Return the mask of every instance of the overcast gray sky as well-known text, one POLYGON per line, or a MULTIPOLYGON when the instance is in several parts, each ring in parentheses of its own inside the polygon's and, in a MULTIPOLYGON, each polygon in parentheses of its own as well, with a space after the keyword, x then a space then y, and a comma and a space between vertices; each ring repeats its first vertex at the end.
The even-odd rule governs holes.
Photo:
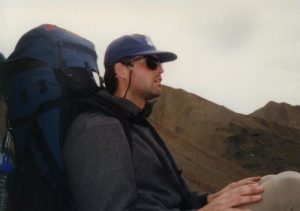
POLYGON ((87 38, 95 44, 99 59, 98 58, 99 69, 103 74, 103 54, 106 47, 112 39, 125 34, 141 33, 149 35, 158 49, 172 51, 178 54, 178 60, 164 65, 163 83, 174 88, 181 88, 240 113, 247 114, 261 107, 271 100, 278 102, 286 102, 292 105, 300 105, 300 58, 300 0, 176 0, 30 0, 0 0, 0 38, 0 51, 7 57, 13 50, 19 38, 27 31, 43 23, 51 23, 67 29, 87 38))

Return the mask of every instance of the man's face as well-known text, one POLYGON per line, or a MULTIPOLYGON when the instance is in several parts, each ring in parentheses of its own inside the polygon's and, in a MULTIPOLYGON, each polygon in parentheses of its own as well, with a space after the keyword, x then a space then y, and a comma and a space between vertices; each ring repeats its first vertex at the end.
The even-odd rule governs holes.
POLYGON ((138 58, 132 63, 132 67, 130 91, 133 96, 140 97, 147 101, 157 97, 160 96, 162 89, 161 85, 162 77, 161 75, 164 71, 161 65, 156 56, 153 56, 149 57, 144 57, 138 58))

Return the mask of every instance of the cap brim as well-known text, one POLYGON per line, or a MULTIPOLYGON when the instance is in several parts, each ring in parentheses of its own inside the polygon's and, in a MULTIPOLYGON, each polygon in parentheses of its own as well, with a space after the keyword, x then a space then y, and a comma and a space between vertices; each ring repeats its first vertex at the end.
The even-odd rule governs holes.
POLYGON ((133 55, 130 56, 148 55, 154 55, 158 56, 159 59, 161 63, 172 61, 176 60, 177 59, 177 55, 171 52, 160 51, 152 50, 148 50, 150 51, 145 51, 137 53, 133 55))

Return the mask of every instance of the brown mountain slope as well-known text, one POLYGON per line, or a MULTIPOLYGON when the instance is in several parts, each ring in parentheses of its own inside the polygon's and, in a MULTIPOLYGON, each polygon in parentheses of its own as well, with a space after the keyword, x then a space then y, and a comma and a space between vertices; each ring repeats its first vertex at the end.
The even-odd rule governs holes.
POLYGON ((251 114, 251 116, 263 119, 267 121, 275 122, 276 123, 284 126, 291 127, 298 129, 300 129, 300 106, 292 106, 286 103, 278 103, 271 101, 270 102, 266 104, 263 108, 257 110, 251 114))
POLYGON ((218 105, 180 89, 175 89, 168 87, 164 87, 164 91, 154 108, 153 113, 150 118, 174 153, 178 163, 186 171, 185 175, 189 178, 191 183, 199 185, 203 189, 212 190, 236 178, 251 174, 262 174, 275 173, 286 170, 295 170, 300 171, 300 130, 266 121, 262 119, 233 112, 222 106, 218 105), (237 165, 248 170, 237 170, 237 165), (231 170, 232 175, 228 174, 231 170), (186 158, 189 162, 185 162, 186 158))
POLYGON ((262 130, 267 128, 262 124, 258 124, 256 119, 240 114, 234 112, 222 106, 216 104, 180 89, 175 89, 164 86, 164 90, 162 95, 155 106, 151 119, 155 122, 157 122, 166 127, 171 131, 176 133, 178 136, 183 138, 195 146, 199 146, 200 145, 214 152, 219 153, 223 151, 223 140, 226 138, 231 136, 233 131, 238 130, 240 125, 246 125, 250 128, 260 129, 262 130))
POLYGON ((166 142, 171 152, 175 157, 176 161, 183 171, 183 174, 189 186, 194 190, 198 190, 211 192, 219 190, 223 187, 231 182, 255 174, 249 171, 244 168, 233 162, 223 158, 217 154, 210 152, 202 147, 201 145, 196 147, 192 145, 186 140, 184 140, 176 135, 175 133, 171 132, 164 127, 156 123, 152 122, 152 123, 166 142))

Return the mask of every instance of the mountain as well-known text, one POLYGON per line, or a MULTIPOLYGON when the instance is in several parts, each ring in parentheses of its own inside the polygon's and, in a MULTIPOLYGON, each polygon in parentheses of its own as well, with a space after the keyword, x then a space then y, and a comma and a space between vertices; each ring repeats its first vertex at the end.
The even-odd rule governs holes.
MULTIPOLYGON (((291 124, 279 124, 278 122, 283 121, 277 111, 272 111, 274 115, 279 117, 276 121, 270 121, 255 115, 243 115, 232 111, 220 105, 214 103, 181 89, 175 89, 164 86, 164 91, 154 107, 153 113, 149 119, 166 141, 189 183, 193 188, 208 191, 215 190, 227 184, 231 181, 251 175, 261 175, 275 173, 286 170, 293 170, 300 171, 300 130, 296 126, 291 127, 291 124)), ((300 111, 295 111, 291 109, 294 117, 300 115, 300 111)), ((297 125, 293 119, 293 125, 297 125)), ((265 113, 269 110, 266 108, 265 113)))
POLYGON ((280 125, 281 125, 298 129, 300 129, 300 106, 292 106, 286 103, 278 103, 271 101, 270 102, 266 104, 263 108, 257 110, 251 114, 250 115, 254 117, 260 118, 270 122, 274 122, 280 125))

